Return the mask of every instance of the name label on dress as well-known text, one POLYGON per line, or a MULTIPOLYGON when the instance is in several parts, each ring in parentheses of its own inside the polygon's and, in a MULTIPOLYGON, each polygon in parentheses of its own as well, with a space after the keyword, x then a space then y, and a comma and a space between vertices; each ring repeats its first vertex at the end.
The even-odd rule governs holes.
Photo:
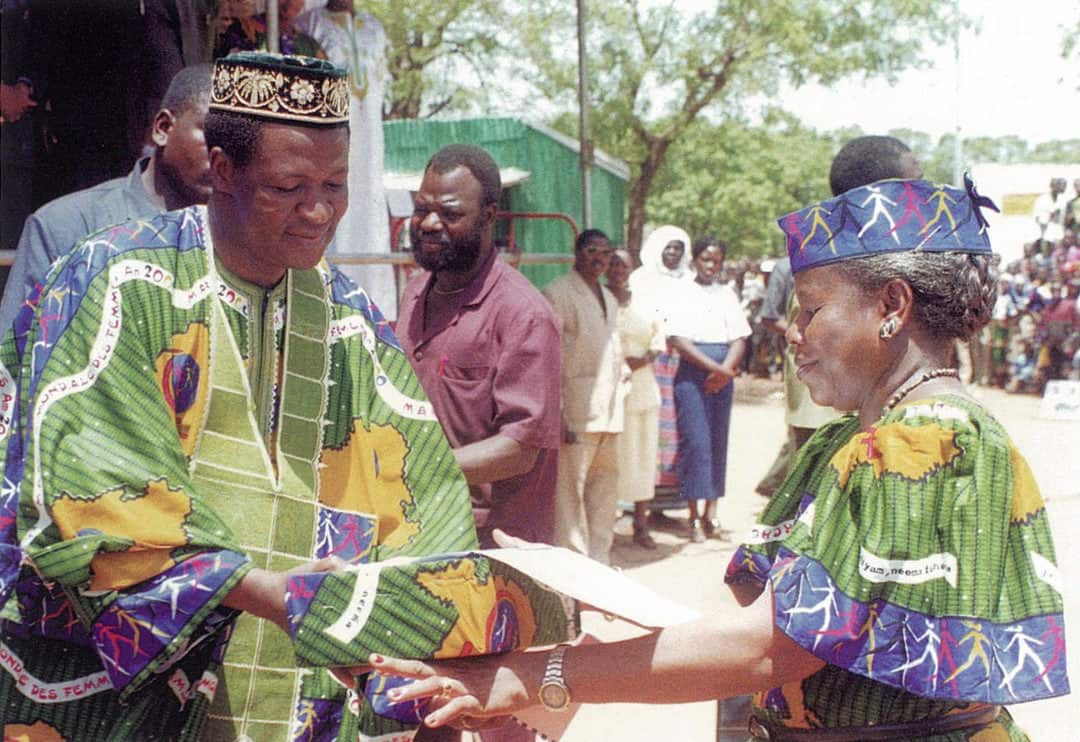
POLYGON ((952 588, 956 588, 957 570, 957 560, 954 554, 946 553, 933 554, 921 559, 907 560, 893 560, 882 558, 863 548, 860 548, 859 563, 859 573, 865 579, 874 583, 894 582, 901 584, 919 584, 943 577, 952 588))
POLYGON ((15 381, 4 365, 0 363, 0 442, 6 437, 11 429, 11 425, 15 411, 15 381))
POLYGON ((951 420, 966 424, 971 419, 967 412, 954 406, 939 402, 932 403, 912 405, 905 407, 903 416, 905 420, 914 418, 927 417, 943 420, 951 420))
POLYGON ((23 660, 9 647, 0 641, 0 664, 13 679, 16 687, 21 694, 35 702, 48 704, 67 702, 108 690, 113 687, 106 671, 64 681, 52 683, 45 682, 26 671, 23 660))
POLYGON ((771 525, 755 524, 750 530, 744 540, 745 543, 752 544, 761 544, 783 540, 792 532, 799 519, 791 519, 775 525, 771 525))
POLYGON ((354 571, 356 581, 349 601, 339 618, 324 630, 326 634, 343 643, 350 643, 362 632, 374 606, 381 567, 377 565, 371 565, 354 571))
POLYGON ((796 524, 800 522, 804 523, 808 528, 812 528, 814 516, 814 503, 812 502, 795 518, 787 520, 775 525, 755 524, 744 539, 744 543, 751 544, 761 544, 784 540, 793 531, 796 524))

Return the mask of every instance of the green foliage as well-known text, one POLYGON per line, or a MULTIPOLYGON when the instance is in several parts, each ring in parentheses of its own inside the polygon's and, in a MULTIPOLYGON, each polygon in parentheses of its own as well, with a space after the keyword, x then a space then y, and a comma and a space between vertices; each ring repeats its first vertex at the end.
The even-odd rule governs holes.
MULTIPOLYGON (((979 137, 965 138, 962 143, 962 169, 966 170, 977 164, 989 163, 1002 164, 1033 163, 1070 163, 1080 161, 1080 139, 1054 140, 1033 145, 1014 135, 1000 137, 979 137)), ((902 129, 888 132, 911 146, 927 178, 939 182, 952 182, 955 135, 951 133, 943 135, 935 142, 928 134, 902 129)))
MULTIPOLYGON (((917 62, 923 41, 941 41, 949 26, 945 21, 950 8, 932 0, 899 0, 887 3, 858 0, 733 0, 717 3, 711 11, 692 14, 679 11, 678 3, 647 3, 642 0, 588 0, 589 85, 591 130, 596 145, 632 164, 627 243, 632 250, 639 247, 648 198, 662 194, 655 181, 672 147, 706 117, 719 122, 735 121, 750 95, 775 95, 781 81, 827 83, 853 74, 890 76, 917 62)), ((549 7, 552 3, 532 0, 523 50, 536 68, 530 80, 544 97, 561 102, 568 113, 576 108, 574 54, 563 53, 576 36, 573 16, 549 7)))
POLYGON ((370 12, 379 19, 385 28, 388 43, 387 60, 390 77, 387 119, 424 118, 443 113, 475 111, 478 104, 483 105, 485 86, 495 78, 492 62, 508 52, 502 43, 502 27, 491 20, 503 13, 502 4, 493 0, 375 0, 358 4, 358 11, 370 12))
POLYGON ((685 228, 693 237, 709 234, 726 241, 732 255, 747 256, 781 255, 784 248, 775 221, 778 216, 829 196, 827 175, 832 156, 841 142, 860 133, 849 131, 821 134, 800 124, 793 116, 777 109, 768 112, 759 126, 731 119, 720 124, 699 121, 673 146, 665 164, 657 176, 647 210, 647 222, 655 225, 671 223, 685 228))
POLYGON ((1062 36, 1061 49, 1061 55, 1063 59, 1076 62, 1080 62, 1080 12, 1078 12, 1076 22, 1072 27, 1065 29, 1062 36))
MULTIPOLYGON (((711 234, 726 241, 733 255, 755 257, 783 255, 783 241, 775 225, 776 217, 829 197, 828 173, 833 155, 845 142, 864 133, 855 126, 823 133, 802 125, 792 114, 773 108, 765 113, 761 122, 752 124, 731 118, 718 124, 700 120, 672 147, 655 180, 646 211, 646 222, 652 225, 671 223, 685 228, 693 237, 711 234)), ((964 142, 964 169, 979 163, 1063 163, 1080 161, 1080 139, 1061 140, 1032 145, 1015 136, 973 138, 964 142)), ((887 133, 910 145, 928 179, 951 183, 954 134, 947 134, 936 140, 927 133, 901 128, 887 133)))
MULTIPOLYGON (((783 249, 774 223, 776 216, 828 195, 827 174, 831 158, 841 143, 863 132, 853 128, 819 134, 781 111, 783 101, 776 98, 781 83, 832 82, 851 75, 895 77, 903 68, 920 65, 923 44, 944 42, 955 26, 952 4, 926 0, 718 0, 709 11, 692 13, 676 0, 586 0, 591 135, 595 146, 630 163, 627 246, 636 250, 647 223, 677 223, 695 235, 711 232, 726 240, 736 255, 777 254, 783 249), (763 97, 774 105, 763 113, 752 109, 763 97)), ((378 0, 357 5, 381 18, 388 37, 391 81, 389 119, 506 112, 508 101, 519 101, 523 117, 542 117, 557 130, 577 139, 577 34, 574 4, 549 0, 378 0)), ((984 162, 1074 162, 1080 160, 1080 139, 1031 145, 1015 137, 981 138, 964 141, 964 166, 984 162)), ((952 181, 953 137, 898 129, 891 133, 912 146, 929 179, 952 181)), ((1080 46, 1080 24, 1064 37, 1063 54, 1075 56, 1080 46)))

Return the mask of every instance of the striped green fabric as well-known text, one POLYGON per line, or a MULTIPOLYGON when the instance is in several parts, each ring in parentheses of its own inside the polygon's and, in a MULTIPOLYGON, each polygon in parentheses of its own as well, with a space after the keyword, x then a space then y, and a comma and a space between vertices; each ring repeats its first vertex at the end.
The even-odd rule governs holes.
MULTIPOLYGON (((69 739, 156 738, 286 740, 299 730, 317 730, 321 739, 355 739, 368 702, 331 683, 322 669, 298 668, 294 644, 278 627, 222 609, 220 602, 253 565, 281 571, 330 554, 357 563, 469 550, 477 547, 467 486, 439 425, 386 321, 349 280, 328 266, 293 273, 267 292, 216 269, 204 208, 198 207, 110 228, 85 240, 52 274, 33 321, 0 356, 19 361, 19 456, 8 459, 5 475, 18 484, 18 539, 40 578, 28 571, 5 615, 22 617, 3 630, 4 653, 22 656, 40 685, 86 682, 103 674, 113 689, 59 702, 41 703, 10 670, 0 673, 0 706, 13 734, 29 727, 69 739)), ((404 583, 384 598, 410 610, 385 613, 424 652, 436 638, 415 612, 417 583, 404 583)), ((547 598, 539 597, 539 616, 547 616, 547 598)))
MULTIPOLYGON (((853 415, 823 426, 798 453, 788 478, 766 508, 750 539, 735 552, 726 579, 771 587, 777 627, 828 665, 802 681, 757 696, 757 714, 775 725, 804 728, 903 723, 976 708, 982 704, 1008 704, 1068 693, 1060 584, 1045 507, 1029 467, 999 424, 983 408, 965 398, 947 395, 904 403, 866 430, 853 415)), ((1026 739, 1004 711, 997 722, 974 739, 1026 739)), ((932 740, 966 740, 973 733, 958 731, 932 740)))

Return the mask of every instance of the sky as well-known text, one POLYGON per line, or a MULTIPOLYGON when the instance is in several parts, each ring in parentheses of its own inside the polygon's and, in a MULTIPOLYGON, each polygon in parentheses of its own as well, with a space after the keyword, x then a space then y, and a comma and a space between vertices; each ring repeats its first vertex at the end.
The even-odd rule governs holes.
POLYGON ((906 128, 926 132, 936 137, 956 129, 958 117, 963 137, 1016 135, 1032 143, 1080 136, 1080 63, 1067 64, 1060 56, 1062 27, 1080 15, 1080 0, 960 0, 961 12, 977 20, 978 30, 967 30, 960 36, 959 99, 953 45, 926 50, 931 69, 903 71, 893 87, 883 80, 849 80, 827 88, 809 86, 784 93, 785 107, 813 127, 824 131, 855 124, 868 133, 883 133, 891 129, 906 128))

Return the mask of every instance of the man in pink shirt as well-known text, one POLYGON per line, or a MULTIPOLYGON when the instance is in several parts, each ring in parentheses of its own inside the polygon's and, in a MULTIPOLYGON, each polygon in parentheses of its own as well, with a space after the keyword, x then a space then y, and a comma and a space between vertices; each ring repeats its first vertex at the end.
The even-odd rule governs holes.
POLYGON ((415 203, 411 224, 414 257, 426 271, 410 279, 400 305, 397 333, 447 435, 472 490, 474 514, 482 547, 491 548, 493 527, 529 541, 552 543, 554 535, 554 504, 560 436, 560 341, 554 313, 539 292, 518 272, 499 259, 491 236, 501 188, 498 166, 486 151, 472 145, 451 145, 437 152, 428 163, 415 203))

